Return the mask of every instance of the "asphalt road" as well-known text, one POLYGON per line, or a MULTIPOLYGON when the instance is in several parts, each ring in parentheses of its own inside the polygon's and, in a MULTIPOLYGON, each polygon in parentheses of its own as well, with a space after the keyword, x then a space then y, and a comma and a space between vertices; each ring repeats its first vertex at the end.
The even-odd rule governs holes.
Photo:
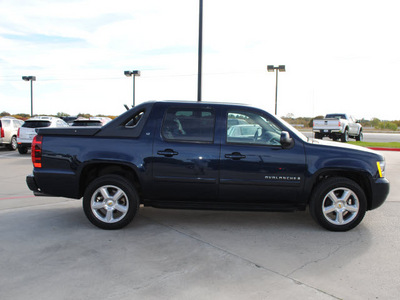
POLYGON ((0 151, 0 300, 33 299, 213 299, 398 299, 400 292, 400 238, 400 180, 398 174, 400 167, 400 152, 385 152, 387 163, 387 176, 391 183, 391 193, 383 206, 367 213, 362 223, 350 232, 336 233, 326 231, 313 222, 308 212, 284 213, 167 210, 142 207, 131 225, 119 231, 104 231, 93 226, 85 217, 79 200, 49 197, 34 197, 25 184, 25 177, 32 169, 29 155, 20 155, 16 152, 0 151))

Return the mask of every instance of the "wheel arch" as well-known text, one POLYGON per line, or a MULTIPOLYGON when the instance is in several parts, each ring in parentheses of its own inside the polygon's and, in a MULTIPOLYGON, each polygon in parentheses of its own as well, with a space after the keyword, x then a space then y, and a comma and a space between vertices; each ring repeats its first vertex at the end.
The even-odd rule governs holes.
POLYGON ((308 205, 315 190, 320 183, 325 180, 329 178, 336 177, 340 177, 349 179, 357 183, 361 188, 364 192, 367 200, 367 210, 370 210, 372 205, 372 192, 369 175, 368 173, 361 172, 353 170, 323 170, 314 176, 312 182, 312 186, 310 195, 306 205, 308 205))
POLYGON ((141 193, 141 186, 139 178, 136 170, 132 167, 125 164, 119 163, 102 162, 100 163, 92 163, 85 166, 81 172, 79 183, 79 191, 81 195, 83 195, 87 186, 94 180, 102 176, 112 174, 121 176, 125 178, 130 182, 133 183, 140 197, 141 193))

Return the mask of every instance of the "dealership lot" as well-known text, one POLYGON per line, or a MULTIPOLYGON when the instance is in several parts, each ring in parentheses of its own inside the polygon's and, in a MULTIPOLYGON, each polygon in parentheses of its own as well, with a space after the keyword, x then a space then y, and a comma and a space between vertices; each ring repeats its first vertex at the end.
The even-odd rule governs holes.
POLYGON ((367 213, 362 223, 352 231, 344 233, 329 232, 316 225, 307 212, 285 213, 200 211, 141 208, 136 218, 128 227, 118 231, 106 231, 96 228, 88 222, 81 208, 81 201, 50 197, 34 197, 25 185, 25 177, 32 169, 29 155, 23 155, 0 148, 0 269, 0 299, 278 299, 295 298, 304 299, 397 299, 400 294, 400 259, 398 255, 400 248, 400 180, 398 174, 400 170, 400 152, 384 152, 387 162, 387 176, 391 183, 391 191, 388 199, 381 208, 367 213))

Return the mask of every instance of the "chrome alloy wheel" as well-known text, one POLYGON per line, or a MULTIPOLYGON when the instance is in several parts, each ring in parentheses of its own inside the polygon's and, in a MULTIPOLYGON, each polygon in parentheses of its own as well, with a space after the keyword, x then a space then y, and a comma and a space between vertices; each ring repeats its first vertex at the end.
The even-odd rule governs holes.
POLYGON ((129 207, 129 203, 128 198, 124 191, 120 188, 116 186, 112 185, 106 185, 98 188, 92 195, 90 205, 93 215, 98 219, 103 222, 108 223, 114 223, 119 221, 125 217, 128 211, 129 207))
POLYGON ((322 204, 322 208, 323 214, 326 220, 331 223, 335 225, 341 225, 348 224, 356 218, 360 208, 360 203, 358 198, 356 194, 351 190, 343 187, 339 187, 330 191, 324 198, 322 204))

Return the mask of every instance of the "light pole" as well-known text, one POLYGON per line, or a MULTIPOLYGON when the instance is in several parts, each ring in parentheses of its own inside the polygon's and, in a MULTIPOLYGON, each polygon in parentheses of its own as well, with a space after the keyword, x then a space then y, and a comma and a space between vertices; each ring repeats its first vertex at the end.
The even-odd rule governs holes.
POLYGON ((278 72, 285 72, 285 65, 273 66, 275 65, 268 65, 267 68, 268 72, 274 72, 276 69, 276 81, 275 98, 275 115, 277 115, 277 102, 278 84, 278 72))
POLYGON ((128 77, 133 77, 133 108, 135 105, 135 78, 136 76, 140 76, 140 71, 136 70, 132 70, 134 71, 124 71, 124 75, 128 77))
POLYGON ((202 93, 201 95, 202 89, 202 46, 203 26, 203 0, 199 0, 199 32, 198 53, 198 88, 197 101, 201 103, 202 97, 202 93))
POLYGON ((26 81, 30 81, 31 83, 31 116, 33 116, 33 81, 36 81, 36 77, 34 76, 22 76, 22 80, 26 81))

